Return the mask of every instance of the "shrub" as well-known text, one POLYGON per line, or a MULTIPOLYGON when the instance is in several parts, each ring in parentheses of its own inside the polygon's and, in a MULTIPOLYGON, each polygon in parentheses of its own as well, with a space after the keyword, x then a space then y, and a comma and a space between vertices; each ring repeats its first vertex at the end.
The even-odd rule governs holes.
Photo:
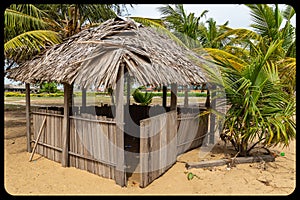
POLYGON ((5 97, 25 97, 25 94, 24 94, 20 92, 5 92, 5 97))

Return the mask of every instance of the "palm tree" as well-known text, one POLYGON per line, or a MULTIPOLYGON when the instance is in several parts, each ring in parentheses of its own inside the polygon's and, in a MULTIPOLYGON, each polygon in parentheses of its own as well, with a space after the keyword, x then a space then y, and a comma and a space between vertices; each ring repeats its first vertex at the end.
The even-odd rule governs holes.
POLYGON ((144 26, 148 26, 154 28, 160 33, 165 34, 171 38, 173 40, 179 45, 184 46, 182 47, 188 48, 179 38, 167 29, 162 19, 157 19, 141 17, 130 17, 130 18, 139 23, 143 24, 144 26))
POLYGON ((81 31, 81 29, 86 28, 93 26, 98 25, 104 21, 112 18, 117 17, 117 11, 120 15, 123 10, 122 5, 116 4, 37 4, 36 6, 44 10, 49 16, 60 24, 63 28, 64 37, 69 37, 81 31))
POLYGON ((162 19, 165 23, 166 28, 168 29, 185 44, 190 48, 195 48, 201 46, 201 45, 198 39, 199 39, 199 31, 200 19, 205 16, 208 11, 209 10, 204 10, 200 15, 199 17, 195 17, 195 13, 191 13, 187 14, 184 9, 182 4, 175 4, 175 8, 174 9, 169 5, 163 6, 158 8, 162 15, 163 15, 162 19))
MULTIPOLYGON (((254 30, 242 29, 233 29, 227 28, 226 32, 216 38, 217 41, 222 41, 226 40, 226 45, 222 48, 224 51, 217 49, 204 49, 207 51, 213 56, 222 59, 221 57, 228 59, 229 54, 232 63, 235 62, 234 66, 239 67, 243 66, 243 62, 250 62, 252 57, 256 57, 259 49, 266 54, 271 43, 277 40, 280 41, 280 45, 279 45, 270 59, 272 59, 273 63, 277 65, 281 82, 287 86, 283 89, 292 94, 295 92, 296 82, 296 72, 295 45, 296 41, 295 36, 295 27, 292 26, 290 22, 295 13, 293 8, 288 5, 284 10, 280 12, 276 4, 274 10, 270 6, 262 4, 254 5, 247 5, 251 10, 251 15, 253 18, 254 23, 250 25, 254 28, 254 30), (286 23, 284 25, 282 19, 286 19, 286 23)), ((197 48, 196 51, 200 51, 197 48)))
POLYGON ((14 4, 5 10, 5 26, 4 33, 5 47, 4 45, 5 53, 5 57, 15 62, 22 62, 25 60, 30 58, 48 46, 55 44, 60 43, 62 38, 68 37, 78 32, 83 28, 97 25, 106 20, 117 16, 117 14, 121 15, 126 9, 126 5, 122 4, 20 4, 18 5, 14 4))
POLYGON ((198 28, 199 28, 199 39, 203 48, 215 48, 219 49, 224 48, 222 47, 226 45, 227 38, 223 38, 221 39, 218 37, 228 30, 227 26, 229 22, 229 21, 226 22, 222 25, 216 25, 216 21, 212 18, 210 18, 205 22, 209 25, 206 27, 204 23, 201 23, 198 28))
POLYGON ((58 25, 53 20, 49 19, 47 14, 43 11, 39 9, 35 6, 31 4, 21 4, 19 5, 13 4, 6 9, 4 14, 5 18, 4 25, 4 49, 5 59, 18 63, 30 58, 32 55, 36 54, 48 46, 61 42, 61 38, 57 32, 53 30, 53 27, 58 25))
POLYGON ((284 86, 281 82, 279 77, 277 65, 272 60, 272 56, 276 53, 276 49, 281 45, 281 41, 277 39, 276 41, 271 42, 266 52, 258 48, 254 47, 257 54, 255 57, 251 57, 251 61, 242 63, 240 61, 239 64, 244 64, 239 68, 232 64, 232 59, 225 58, 221 59, 213 55, 213 62, 219 66, 221 77, 217 77, 216 72, 207 67, 205 68, 207 73, 211 76, 210 82, 217 84, 222 83, 226 93, 226 100, 230 107, 226 114, 224 126, 224 131, 228 139, 236 150, 240 156, 247 156, 256 145, 261 144, 265 147, 275 146, 281 144, 288 146, 289 142, 296 137, 296 124, 294 119, 295 113, 295 104, 296 106, 295 96, 289 94, 283 91, 284 86))

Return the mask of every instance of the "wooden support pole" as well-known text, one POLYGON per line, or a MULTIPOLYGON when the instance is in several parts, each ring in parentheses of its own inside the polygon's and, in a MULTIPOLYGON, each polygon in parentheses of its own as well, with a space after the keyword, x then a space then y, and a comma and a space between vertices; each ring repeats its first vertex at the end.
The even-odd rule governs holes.
POLYGON ((188 107, 188 85, 185 85, 184 88, 184 107, 188 107))
POLYGON ((167 105, 167 86, 163 85, 163 95, 162 104, 165 109, 166 109, 167 105))
POLYGON ((172 83, 171 86, 171 101, 170 110, 177 110, 177 85, 176 83, 172 83))
POLYGON ((29 163, 32 159, 36 149, 37 145, 43 129, 44 128, 47 117, 46 115, 45 117, 40 128, 37 138, 36 138, 34 146, 32 151, 31 154, 29 161, 29 163))
POLYGON ((207 88, 207 95, 205 105, 206 108, 210 108, 211 104, 210 103, 210 92, 207 88))
POLYGON ((69 84, 65 83, 64 84, 64 109, 63 128, 63 136, 62 134, 63 139, 62 154, 62 158, 61 162, 63 167, 65 167, 69 166, 69 153, 68 155, 69 150, 69 146, 70 128, 70 120, 69 116, 70 112, 70 105, 71 99, 70 101, 71 95, 71 87, 69 84))
POLYGON ((129 73, 126 73, 127 83, 127 94, 126 92, 127 97, 126 100, 127 98, 126 102, 128 106, 129 109, 130 101, 130 77, 129 73))
POLYGON ((123 62, 120 66, 119 71, 117 76, 116 95, 116 117, 115 115, 117 128, 116 131, 117 136, 116 139, 116 153, 117 151, 116 159, 117 163, 116 164, 115 179, 116 183, 122 187, 127 185, 125 168, 124 139, 124 99, 123 101, 124 93, 124 65, 123 62))
POLYGON ((85 112, 86 110, 86 90, 87 92, 86 88, 83 88, 82 91, 82 102, 81 113, 85 112))
POLYGON ((31 144, 31 122, 30 105, 30 84, 28 83, 25 84, 26 88, 26 124, 27 146, 27 152, 31 153, 30 152, 32 151, 31 144))
MULTIPOLYGON (((215 132, 216 118, 215 114, 211 113, 210 116, 210 129, 209 140, 209 144, 214 144, 214 140, 215 132)), ((216 108, 216 93, 215 89, 216 91, 216 86, 213 85, 211 91, 210 90, 211 103, 210 107, 215 110, 216 108)))

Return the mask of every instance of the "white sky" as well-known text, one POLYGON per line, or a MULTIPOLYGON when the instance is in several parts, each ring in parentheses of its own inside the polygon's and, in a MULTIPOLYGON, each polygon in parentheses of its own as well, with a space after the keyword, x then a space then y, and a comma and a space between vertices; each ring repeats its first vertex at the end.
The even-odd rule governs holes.
MULTIPOLYGON (((209 18, 213 18, 216 22, 217 25, 221 25, 228 21, 229 21, 228 26, 232 28, 244 28, 251 29, 250 25, 251 23, 250 9, 242 4, 183 4, 183 7, 187 14, 190 13, 194 13, 197 18, 205 10, 210 11, 206 15, 206 20, 204 16, 204 18, 199 20, 204 22, 209 18)), ((159 12, 157 8, 166 4, 133 4, 134 8, 130 8, 128 5, 128 13, 132 16, 139 17, 158 18, 162 17, 159 12)), ((279 4, 280 9, 284 8, 284 4, 279 4)), ((291 24, 295 25, 295 21, 291 24)))

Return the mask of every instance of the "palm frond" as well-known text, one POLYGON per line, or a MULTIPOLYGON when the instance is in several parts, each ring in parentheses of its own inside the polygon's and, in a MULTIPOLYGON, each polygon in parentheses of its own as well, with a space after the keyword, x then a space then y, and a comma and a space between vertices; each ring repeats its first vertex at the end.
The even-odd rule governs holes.
POLYGON ((253 22, 250 26, 257 32, 263 36, 267 35, 271 36, 275 34, 278 27, 277 26, 274 14, 272 8, 265 4, 246 4, 250 9, 250 14, 253 22), (274 28, 275 26, 275 30, 274 28))
POLYGON ((146 26, 149 26, 154 28, 161 33, 163 33, 167 35, 172 39, 179 45, 184 46, 182 47, 188 48, 183 42, 166 28, 165 27, 163 24, 162 20, 158 19, 147 18, 139 17, 129 17, 132 19, 137 22, 142 24, 146 26))
POLYGON ((285 9, 283 10, 282 14, 285 19, 289 21, 294 15, 295 17, 295 13, 296 14, 294 9, 291 5, 287 5, 285 9))
MULTIPOLYGON (((204 48, 204 50, 208 52, 210 56, 219 61, 221 60, 225 61, 230 62, 233 67, 239 71, 243 69, 243 66, 247 65, 247 63, 238 57, 234 55, 223 50, 212 48, 204 48)), ((200 49, 192 49, 196 52, 199 52, 200 49)))
POLYGON ((48 16, 46 12, 44 10, 40 9, 36 6, 32 4, 11 4, 8 9, 15 10, 17 11, 33 17, 42 19, 40 18, 46 17, 48 16))
POLYGON ((14 28, 18 27, 22 29, 24 31, 26 31, 34 29, 43 29, 47 27, 48 25, 43 19, 39 18, 20 12, 16 10, 8 9, 6 9, 4 14, 5 20, 5 26, 8 27, 14 27, 14 28))
POLYGON ((51 45, 56 44, 61 42, 61 40, 57 32, 56 32, 49 30, 36 30, 32 31, 29 31, 19 35, 8 41, 4 44, 4 48, 5 56, 9 58, 14 56, 15 51, 26 50, 24 53, 30 49, 32 49, 32 51, 38 51, 38 53, 41 49, 46 47, 46 45, 51 45))

